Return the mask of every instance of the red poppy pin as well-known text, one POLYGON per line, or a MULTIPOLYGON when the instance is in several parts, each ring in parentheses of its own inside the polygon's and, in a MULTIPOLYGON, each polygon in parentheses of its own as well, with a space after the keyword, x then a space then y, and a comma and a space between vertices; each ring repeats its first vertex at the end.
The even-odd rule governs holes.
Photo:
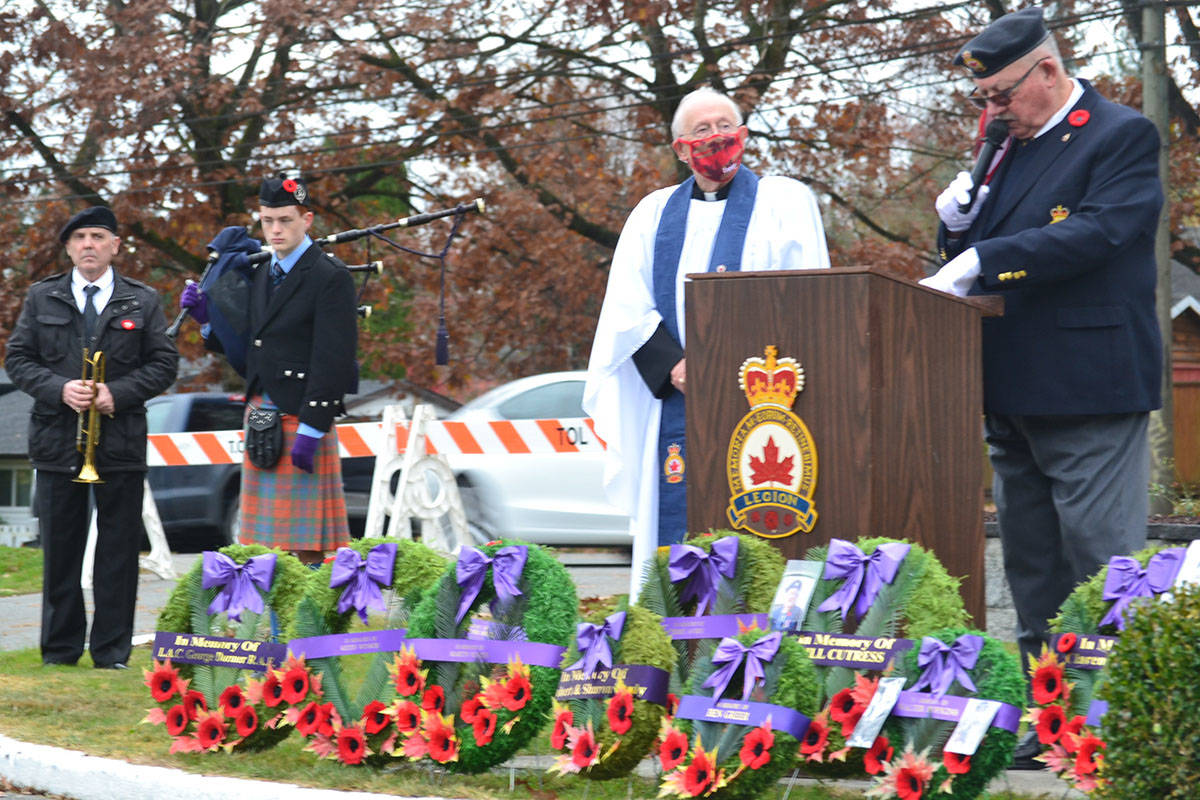
POLYGON ((282 183, 283 190, 289 193, 294 193, 298 186, 295 180, 291 179, 285 179, 282 183))
POLYGON ((121 327, 126 330, 134 330, 135 326, 134 320, 126 319, 121 321, 121 327))
POLYGON ((1068 121, 1071 126, 1076 127, 1082 127, 1090 120, 1090 112, 1084 109, 1080 109, 1072 112, 1068 115, 1068 121))

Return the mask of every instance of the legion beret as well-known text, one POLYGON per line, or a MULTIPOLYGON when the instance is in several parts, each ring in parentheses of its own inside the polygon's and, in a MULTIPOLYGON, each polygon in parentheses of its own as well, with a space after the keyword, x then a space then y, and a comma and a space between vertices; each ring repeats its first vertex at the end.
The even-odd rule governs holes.
POLYGON ((954 58, 954 65, 967 67, 972 73, 971 77, 977 79, 989 77, 1031 52, 1049 36, 1043 21, 1043 9, 1039 7, 1029 7, 1003 16, 996 20, 966 44, 954 58))
POLYGON ((58 236, 60 243, 65 244, 71 233, 78 228, 89 227, 97 227, 105 229, 115 234, 117 230, 117 221, 115 215, 107 206, 92 206, 72 216, 60 231, 58 236))
POLYGON ((280 173, 275 177, 265 178, 260 186, 259 199, 261 205, 270 208, 276 208, 297 205, 307 206, 311 198, 308 192, 305 182, 300 177, 292 178, 286 177, 285 173, 280 173))

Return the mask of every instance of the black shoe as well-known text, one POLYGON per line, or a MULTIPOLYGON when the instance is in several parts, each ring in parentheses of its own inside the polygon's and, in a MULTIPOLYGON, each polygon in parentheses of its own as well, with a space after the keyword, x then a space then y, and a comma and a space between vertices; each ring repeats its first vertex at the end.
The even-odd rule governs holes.
POLYGON ((1043 751, 1045 747, 1039 742, 1036 731, 1029 731, 1019 742, 1014 750, 1013 761, 1008 768, 1012 770, 1041 770, 1047 767, 1045 763, 1036 759, 1043 751))
POLYGON ((78 662, 74 661, 47 659, 43 659, 43 666, 57 666, 74 667, 78 662))
POLYGON ((109 664, 95 664, 94 667, 98 669, 124 670, 129 669, 128 665, 122 662, 116 662, 109 664))

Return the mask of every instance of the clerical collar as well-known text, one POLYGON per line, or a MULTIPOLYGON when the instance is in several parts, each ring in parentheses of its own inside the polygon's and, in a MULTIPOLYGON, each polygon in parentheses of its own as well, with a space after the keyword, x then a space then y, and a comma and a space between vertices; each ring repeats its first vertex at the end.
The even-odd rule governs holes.
POLYGON ((731 180, 720 186, 716 192, 705 192, 701 190, 698 184, 694 183, 691 196, 692 200, 710 201, 727 200, 732 184, 731 180))

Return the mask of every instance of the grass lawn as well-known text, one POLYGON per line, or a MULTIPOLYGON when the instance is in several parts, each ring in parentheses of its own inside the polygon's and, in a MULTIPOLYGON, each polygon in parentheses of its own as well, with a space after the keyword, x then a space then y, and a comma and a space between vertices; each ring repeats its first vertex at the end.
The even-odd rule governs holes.
POLYGON ((42 552, 40 548, 32 548, 22 547, 16 548, 0 546, 0 597, 6 597, 41 592, 42 552))

